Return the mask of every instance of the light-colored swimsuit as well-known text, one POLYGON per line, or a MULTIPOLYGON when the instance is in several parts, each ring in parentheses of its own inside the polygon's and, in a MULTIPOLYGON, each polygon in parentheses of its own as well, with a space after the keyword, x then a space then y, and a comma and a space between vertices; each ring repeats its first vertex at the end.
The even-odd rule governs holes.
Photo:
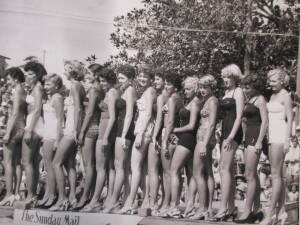
MULTIPOLYGON (((27 130, 28 129, 30 124, 32 120, 34 109, 34 97, 31 95, 27 95, 26 99, 28 114, 26 120, 26 125, 25 130, 27 130)), ((34 127, 33 132, 40 136, 41 137, 43 137, 44 123, 42 116, 40 116, 37 121, 34 127)))

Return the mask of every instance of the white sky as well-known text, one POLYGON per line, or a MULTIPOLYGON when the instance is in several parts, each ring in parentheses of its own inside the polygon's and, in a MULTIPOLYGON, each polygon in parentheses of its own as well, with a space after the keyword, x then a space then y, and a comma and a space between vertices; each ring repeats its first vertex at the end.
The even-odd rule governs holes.
POLYGON ((107 60, 110 55, 116 52, 116 50, 109 39, 110 35, 113 31, 113 17, 120 15, 124 15, 129 11, 135 7, 139 8, 142 7, 141 0, 0 0, 0 54, 11 58, 8 62, 10 67, 23 64, 23 59, 29 55, 33 55, 42 59, 43 54, 43 50, 46 50, 46 60, 45 64, 48 72, 56 72, 61 73, 63 69, 62 59, 77 59, 82 60, 92 54, 96 54, 98 59, 97 61, 101 63, 107 60))

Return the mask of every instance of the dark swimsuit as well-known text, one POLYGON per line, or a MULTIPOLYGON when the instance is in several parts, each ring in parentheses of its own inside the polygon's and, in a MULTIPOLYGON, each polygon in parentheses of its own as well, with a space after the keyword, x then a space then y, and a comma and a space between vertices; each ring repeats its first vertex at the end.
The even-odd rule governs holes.
MULTIPOLYGON (((220 101, 220 108, 221 108, 220 112, 222 113, 221 118, 222 116, 222 132, 221 139, 222 141, 226 139, 230 134, 234 124, 236 117, 236 102, 234 98, 233 97, 231 98, 225 98, 220 101)), ((238 129, 234 138, 234 140, 238 145, 241 144, 243 137, 242 125, 240 125, 238 129)), ((234 97, 234 93, 233 91, 233 95, 234 97)))
MULTIPOLYGON (((244 116, 246 118, 245 122, 246 126, 245 141, 245 147, 249 146, 248 145, 252 146, 256 146, 255 145, 259 136, 261 125, 262 122, 261 119, 259 108, 254 105, 256 98, 255 101, 251 103, 248 102, 245 106, 243 114, 243 118, 244 116)), ((267 142, 266 138, 264 138, 263 143, 263 149, 267 146, 267 142)))
MULTIPOLYGON (((123 98, 119 98, 116 101, 117 122, 116 120, 117 127, 117 137, 122 137, 124 122, 126 114, 126 102, 123 98)), ((134 133, 134 120, 136 112, 136 107, 134 107, 133 116, 130 126, 126 135, 125 138, 131 141, 131 142, 134 141, 135 138, 134 133)))
MULTIPOLYGON (((196 136, 197 132, 198 124, 196 124, 194 129, 193 130, 180 133, 176 133, 177 136, 179 140, 178 143, 178 145, 180 145, 184 147, 193 152, 195 148, 196 144, 196 136)), ((184 107, 179 110, 180 126, 181 127, 186 126, 188 123, 189 125, 190 117, 190 111, 184 107)))

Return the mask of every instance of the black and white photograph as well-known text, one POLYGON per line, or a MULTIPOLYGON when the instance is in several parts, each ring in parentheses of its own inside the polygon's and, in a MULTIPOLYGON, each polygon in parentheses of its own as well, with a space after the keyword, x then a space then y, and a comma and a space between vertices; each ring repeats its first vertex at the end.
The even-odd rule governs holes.
POLYGON ((300 144, 300 0, 294 0, 74 0, 0 0, 0 225, 189 225, 224 224, 299 225, 300 144))

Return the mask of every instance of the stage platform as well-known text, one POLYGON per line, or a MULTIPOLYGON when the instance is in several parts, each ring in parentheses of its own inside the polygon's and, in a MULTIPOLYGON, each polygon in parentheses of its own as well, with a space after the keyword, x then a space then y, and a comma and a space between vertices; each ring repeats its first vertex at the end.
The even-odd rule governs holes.
MULTIPOLYGON (((10 207, 0 207, 0 225, 44 225, 194 225, 217 224, 232 225, 236 223, 232 222, 213 222, 183 219, 164 218, 154 217, 143 217, 136 215, 128 215, 110 214, 94 213, 68 212, 52 212, 47 210, 37 209, 24 210, 22 209, 14 209, 10 207)), ((288 213, 288 219, 284 225, 294 225, 299 224, 299 203, 297 202, 286 204, 286 209, 288 213)), ((266 205, 262 208, 266 209, 266 205)))

